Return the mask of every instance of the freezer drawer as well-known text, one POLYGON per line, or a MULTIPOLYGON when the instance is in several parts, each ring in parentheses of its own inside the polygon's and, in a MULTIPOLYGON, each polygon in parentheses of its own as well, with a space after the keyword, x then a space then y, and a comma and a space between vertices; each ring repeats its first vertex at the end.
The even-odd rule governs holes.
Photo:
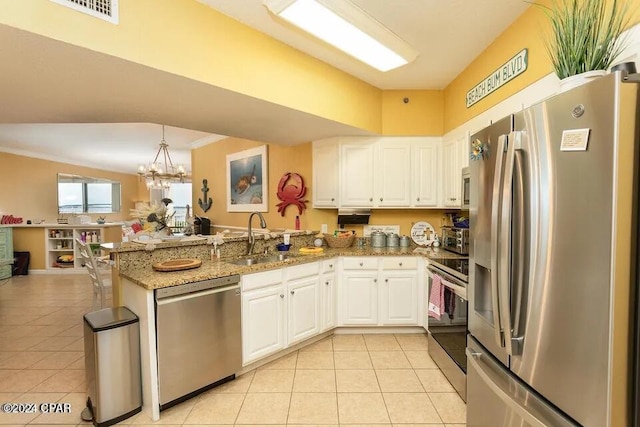
POLYGON ((575 427, 579 426, 546 402, 522 383, 508 371, 486 350, 469 334, 467 352, 468 365, 467 378, 467 427, 575 427))

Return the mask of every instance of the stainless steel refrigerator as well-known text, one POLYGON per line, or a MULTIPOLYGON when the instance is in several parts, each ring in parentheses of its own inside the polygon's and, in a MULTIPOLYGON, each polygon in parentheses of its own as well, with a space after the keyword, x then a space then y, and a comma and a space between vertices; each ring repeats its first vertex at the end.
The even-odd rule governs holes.
POLYGON ((551 98, 496 123, 470 138, 477 157, 470 162, 471 176, 470 225, 471 229, 467 398, 467 427, 557 426, 620 427, 632 425, 634 303, 638 178, 638 84, 624 82, 622 73, 615 73, 551 98))

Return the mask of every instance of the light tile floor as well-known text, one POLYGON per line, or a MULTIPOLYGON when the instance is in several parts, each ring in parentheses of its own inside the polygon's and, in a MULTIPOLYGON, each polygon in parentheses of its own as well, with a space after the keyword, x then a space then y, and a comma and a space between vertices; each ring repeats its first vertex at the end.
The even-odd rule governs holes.
MULTIPOLYGON (((465 425, 466 407, 427 353, 427 340, 424 334, 404 335, 334 335, 274 361, 234 380, 163 412, 158 424, 181 426, 209 425, 276 426, 390 426, 461 427, 465 425)), ((0 403, 11 402, 36 403, 54 402, 71 403, 71 414, 8 414, 0 411, 0 425, 82 425, 79 415, 86 399, 84 373, 82 314, 90 310, 92 301, 89 279, 84 275, 32 276, 15 277, 0 284, 0 403)), ((154 424, 145 414, 138 414, 122 423, 138 425, 154 424)))

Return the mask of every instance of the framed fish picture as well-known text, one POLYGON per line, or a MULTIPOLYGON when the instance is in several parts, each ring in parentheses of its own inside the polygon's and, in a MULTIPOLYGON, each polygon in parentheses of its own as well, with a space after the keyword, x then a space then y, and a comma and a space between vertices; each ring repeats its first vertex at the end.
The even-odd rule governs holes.
POLYGON ((267 198, 268 194, 267 165, 267 145, 230 154, 226 156, 227 196, 227 212, 267 212, 268 208, 268 203, 267 198))

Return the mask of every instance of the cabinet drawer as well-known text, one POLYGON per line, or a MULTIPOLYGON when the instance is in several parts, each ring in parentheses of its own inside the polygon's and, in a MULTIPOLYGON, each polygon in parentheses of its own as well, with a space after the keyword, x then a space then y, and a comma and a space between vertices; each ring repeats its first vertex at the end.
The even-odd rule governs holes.
POLYGON ((243 275, 241 280, 242 282, 242 290, 247 291, 273 285, 282 283, 283 279, 282 268, 274 270, 251 274, 243 275))
POLYGON ((418 265, 418 257, 384 257, 382 260, 382 264, 383 270, 413 270, 417 269, 418 265))
POLYGON ((335 271, 337 259, 331 259, 329 260, 325 260, 322 262, 322 266, 323 264, 322 270, 324 273, 333 272, 335 271))
POLYGON ((320 271, 320 262, 312 262, 289 267, 286 269, 287 273, 287 280, 292 280, 315 275, 318 275, 320 271))
POLYGON ((376 270, 378 267, 378 257, 348 257, 343 259, 343 265, 345 270, 376 270))

